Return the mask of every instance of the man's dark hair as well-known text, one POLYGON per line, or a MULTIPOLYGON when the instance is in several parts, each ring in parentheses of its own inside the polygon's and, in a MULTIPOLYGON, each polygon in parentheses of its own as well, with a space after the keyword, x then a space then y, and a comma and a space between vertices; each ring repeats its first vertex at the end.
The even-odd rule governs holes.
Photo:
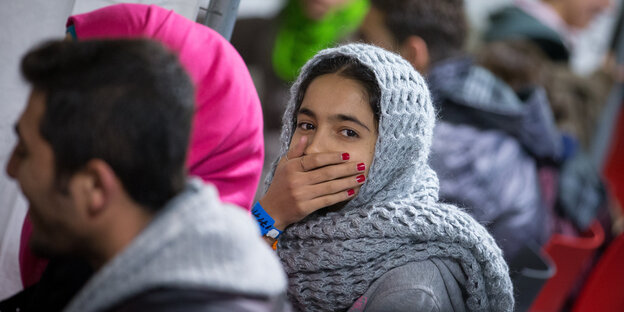
POLYGON ((298 112, 308 88, 312 81, 320 76, 334 73, 338 75, 358 82, 366 90, 369 104, 374 115, 374 121, 378 124, 380 116, 380 107, 381 89, 374 73, 371 69, 359 62, 356 58, 344 55, 338 55, 333 57, 325 58, 320 61, 307 71, 307 74, 300 84, 297 90, 295 100, 295 110, 291 121, 294 127, 296 127, 297 117, 298 112))
POLYGON ((21 70, 24 77, 32 84, 34 89, 45 93, 45 111, 40 124, 40 133, 51 145, 55 159, 55 175, 60 189, 66 192, 67 180, 91 159, 100 159, 109 164, 122 183, 125 189, 135 201, 153 211, 157 210, 184 187, 186 177, 185 164, 194 105, 194 91, 189 78, 174 55, 157 42, 142 39, 138 40, 98 40, 79 42, 55 41, 46 43, 32 50, 22 59, 21 70))
POLYGON ((398 43, 402 43, 410 36, 419 36, 427 43, 430 57, 432 63, 460 54, 463 49, 468 29, 463 0, 371 0, 372 6, 384 14, 386 25, 398 43))

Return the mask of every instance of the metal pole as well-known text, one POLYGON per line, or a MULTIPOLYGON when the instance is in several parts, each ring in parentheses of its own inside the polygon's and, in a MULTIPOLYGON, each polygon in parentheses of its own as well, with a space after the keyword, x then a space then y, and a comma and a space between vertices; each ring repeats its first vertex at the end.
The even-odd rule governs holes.
POLYGON ((240 0, 211 0, 206 10, 206 14, 204 19, 201 23, 213 29, 219 33, 229 41, 231 37, 236 19, 240 0))

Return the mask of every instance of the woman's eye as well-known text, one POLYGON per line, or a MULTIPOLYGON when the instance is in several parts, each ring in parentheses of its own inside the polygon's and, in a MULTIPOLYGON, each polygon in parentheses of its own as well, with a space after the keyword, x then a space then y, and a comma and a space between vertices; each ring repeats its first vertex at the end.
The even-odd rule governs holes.
POLYGON ((313 130, 315 126, 310 123, 304 122, 302 122, 298 124, 298 128, 299 128, 303 130, 313 130))
POLYGON ((353 130, 349 129, 345 129, 340 132, 345 136, 350 137, 358 137, 358 133, 353 130))

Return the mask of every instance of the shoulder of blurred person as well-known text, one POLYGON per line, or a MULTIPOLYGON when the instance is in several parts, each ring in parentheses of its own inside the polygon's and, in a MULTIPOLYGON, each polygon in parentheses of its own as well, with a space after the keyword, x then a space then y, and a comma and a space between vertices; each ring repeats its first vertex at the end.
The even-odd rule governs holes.
POLYGON ((476 66, 470 58, 457 58, 438 63, 430 72, 429 80, 433 96, 438 106, 440 119, 434 131, 432 166, 439 174, 441 199, 465 207, 474 217, 488 228, 504 251, 506 259, 512 258, 526 240, 532 240, 538 243, 544 243, 550 232, 546 222, 547 211, 541 188, 538 164, 543 161, 550 162, 560 158, 562 150, 560 134, 554 122, 545 93, 541 88, 526 89, 520 97, 506 84, 484 68, 476 66))
POLYGON ((96 272, 83 259, 60 257, 53 259, 39 282, 14 296, 0 303, 1 310, 16 311, 106 311, 110 312, 147 311, 291 311, 286 298, 283 273, 274 255, 257 236, 256 227, 247 215, 230 205, 220 203, 215 189, 195 179, 185 192, 174 198, 152 224, 120 255, 111 263, 96 272), (263 283, 264 289, 254 288, 253 284, 263 283), (233 228, 227 229, 222 226, 227 223, 233 228), (271 273, 262 275, 262 271, 271 273))
POLYGON ((291 311, 285 295, 274 298, 268 298, 243 296, 219 291, 209 291, 201 289, 188 289, 163 288, 150 291, 134 297, 119 305, 104 311, 109 312, 126 312, 141 311, 164 312, 232 312, 255 311, 291 311))
POLYGON ((548 211, 541 194, 537 163, 514 138, 499 130, 484 130, 465 124, 456 124, 440 121, 435 127, 432 151, 431 167, 437 172, 440 183, 440 197, 442 201, 455 204, 465 209, 473 217, 487 228, 503 251, 506 260, 511 260, 528 240, 542 245, 549 236, 551 231, 548 226, 548 211))
POLYGON ((189 182, 185 191, 171 200, 163 210, 133 242, 128 248, 94 274, 67 306, 66 311, 255 311, 282 311, 288 307, 285 298, 285 277, 276 256, 258 235, 257 227, 247 214, 233 206, 221 203, 215 188, 196 179, 189 182))

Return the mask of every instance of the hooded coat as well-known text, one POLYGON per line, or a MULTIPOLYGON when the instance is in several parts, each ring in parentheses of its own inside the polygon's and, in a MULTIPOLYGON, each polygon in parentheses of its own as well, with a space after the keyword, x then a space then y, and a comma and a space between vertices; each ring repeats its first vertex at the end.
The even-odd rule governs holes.
MULTIPOLYGON (((280 237, 277 250, 289 278, 289 298, 297 310, 322 311, 343 310, 349 308, 383 275, 402 266, 430 261, 449 261, 460 266, 467 280, 462 286, 465 305, 469 311, 512 311, 514 302, 508 268, 495 241, 482 226, 467 214, 456 207, 438 202, 439 185, 436 173, 427 165, 435 120, 435 113, 425 81, 407 62, 397 55, 377 47, 361 44, 351 44, 321 51, 302 68, 300 76, 291 89, 291 97, 283 119, 281 156, 286 154, 294 129, 295 95, 311 69, 322 60, 342 55, 353 58, 374 72, 381 91, 378 136, 368 178, 357 195, 338 211, 319 211, 288 227, 280 237)), ((273 174, 269 174, 267 184, 271 181, 273 174)))

